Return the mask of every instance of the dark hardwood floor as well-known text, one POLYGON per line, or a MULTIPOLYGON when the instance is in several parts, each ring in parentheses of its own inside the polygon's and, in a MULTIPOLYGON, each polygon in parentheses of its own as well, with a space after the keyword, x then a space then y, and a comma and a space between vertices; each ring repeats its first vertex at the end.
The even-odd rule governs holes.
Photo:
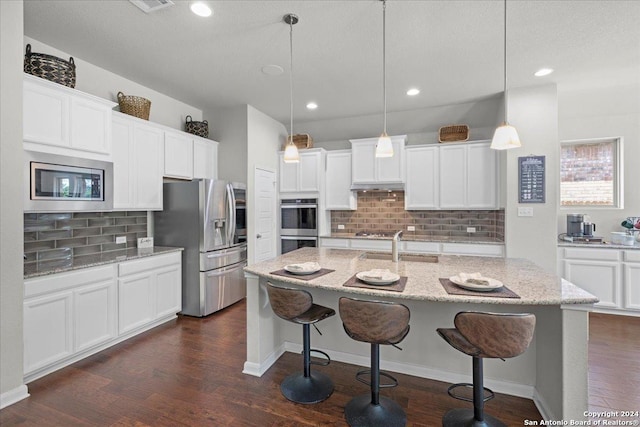
MULTIPOLYGON (((325 425, 344 426, 343 407, 353 396, 368 393, 367 387, 354 379, 358 366, 335 362, 327 367, 312 367, 327 373, 334 379, 336 387, 332 396, 324 402, 313 405, 294 404, 286 400, 279 391, 279 382, 291 372, 302 368, 300 355, 285 353, 262 378, 241 374, 246 353, 245 324, 246 303, 242 302, 204 319, 182 317, 33 382, 29 384, 30 397, 0 411, 0 426, 310 426, 325 425)), ((607 326, 609 317, 598 316, 591 326, 597 337, 592 338, 602 355, 590 372, 598 372, 597 388, 607 395, 607 390, 621 386, 617 379, 628 375, 628 369, 637 369, 638 324, 634 323, 629 327, 613 322, 621 331, 612 335, 607 326), (613 335, 624 337, 626 333, 635 334, 635 361, 630 361, 622 355, 623 347, 617 345, 610 349, 617 355, 612 362, 606 357, 607 341, 613 335), (615 371, 621 360, 628 364, 623 372, 615 371)), ((446 393, 447 383, 398 374, 400 386, 381 393, 395 400, 405 409, 410 426, 439 426, 442 415, 449 409, 469 405, 450 398, 446 393)), ((522 426, 525 419, 540 420, 540 415, 531 400, 499 394, 485 406, 487 413, 497 416, 511 426, 522 426)), ((597 393, 599 408, 631 409, 633 401, 608 402, 597 393)), ((638 387, 636 380, 629 379, 630 387, 638 387)))

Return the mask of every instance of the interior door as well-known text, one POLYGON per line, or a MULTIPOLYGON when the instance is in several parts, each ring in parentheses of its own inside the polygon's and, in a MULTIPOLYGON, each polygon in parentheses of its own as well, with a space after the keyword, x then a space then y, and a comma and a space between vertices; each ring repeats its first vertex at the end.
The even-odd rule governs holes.
POLYGON ((275 185, 276 181, 275 172, 270 170, 255 168, 254 176, 255 188, 255 203, 254 207, 255 231, 251 237, 252 246, 256 249, 252 253, 253 262, 259 262, 271 259, 276 256, 276 243, 275 202, 276 198, 275 189, 275 185))

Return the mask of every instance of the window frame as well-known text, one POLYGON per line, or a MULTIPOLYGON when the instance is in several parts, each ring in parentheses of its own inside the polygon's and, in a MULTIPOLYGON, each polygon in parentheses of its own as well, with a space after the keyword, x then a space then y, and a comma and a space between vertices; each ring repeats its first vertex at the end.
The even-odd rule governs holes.
POLYGON ((623 143, 623 137, 617 136, 615 137, 603 137, 584 139, 565 140, 560 141, 559 150, 559 161, 558 202, 561 210, 572 211, 579 209, 589 210, 620 209, 624 209, 624 178, 623 143), (603 142, 614 142, 614 159, 613 170, 614 174, 613 185, 613 205, 608 206, 592 205, 576 205, 566 206, 562 204, 562 180, 561 176, 562 166, 562 147, 569 145, 578 145, 604 143, 603 142))

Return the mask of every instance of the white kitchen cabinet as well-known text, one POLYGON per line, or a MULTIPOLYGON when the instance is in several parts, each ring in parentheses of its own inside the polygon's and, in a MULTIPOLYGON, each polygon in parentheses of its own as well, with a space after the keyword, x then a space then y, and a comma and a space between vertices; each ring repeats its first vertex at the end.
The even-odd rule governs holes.
POLYGON ((439 181, 440 177, 439 158, 439 146, 411 146, 406 148, 406 177, 405 210, 418 210, 439 209, 439 181))
POLYGON ((193 144, 193 178, 217 179, 218 149, 218 142, 198 137, 194 137, 193 144))
POLYGON ((635 310, 640 311, 640 250, 625 250, 623 253, 623 277, 624 308, 628 310, 635 310))
POLYGON ((280 193, 317 193, 321 191, 321 173, 324 169, 323 164, 325 153, 325 149, 306 149, 299 151, 300 161, 297 163, 284 163, 284 152, 279 152, 279 185, 280 193))
POLYGON ((352 157, 351 150, 336 150, 327 152, 326 159, 325 186, 326 195, 325 200, 325 208, 328 210, 353 210, 357 209, 357 196, 355 192, 351 190, 351 177, 352 157))
POLYGON ((494 209, 498 207, 497 189, 497 179, 498 175, 496 151, 490 149, 490 143, 476 143, 455 144, 439 147, 440 177, 439 187, 440 209, 494 209))
POLYGON ((116 300, 117 292, 115 280, 111 277, 93 284, 81 287, 74 290, 73 306, 74 316, 74 351, 78 352, 113 339, 117 333, 116 300))
POLYGON ((153 210, 162 210, 162 184, 164 164, 163 132, 159 127, 147 123, 143 120, 120 113, 113 113, 112 134, 113 138, 114 198, 114 210, 136 209, 153 210))
POLYGON ((181 310, 181 256, 179 252, 120 263, 118 281, 119 333, 124 334, 130 332, 168 315, 173 315, 181 310))
POLYGON ((193 179, 193 164, 194 160, 193 151, 193 139, 188 133, 179 132, 165 131, 164 136, 164 177, 183 179, 193 179))
POLYGON ((111 116, 113 107, 118 104, 33 76, 25 75, 23 90, 23 131, 24 149, 76 157, 105 160, 111 159, 111 116))
POLYGON ((395 154, 388 158, 375 158, 375 149, 378 138, 371 138, 350 140, 352 148, 352 184, 357 185, 400 184, 404 183, 405 151, 406 135, 390 136, 395 154))
POLYGON ((443 242, 441 245, 441 254, 462 255, 479 256, 500 257, 504 257, 504 245, 498 244, 463 243, 449 243, 443 242))
MULTIPOLYGON (((455 243, 413 240, 401 240, 399 247, 400 253, 417 253, 451 255, 466 255, 479 256, 500 257, 504 257, 504 245, 496 244, 468 243, 455 243)), ((351 249, 356 250, 390 252, 392 244, 390 239, 345 238, 331 237, 321 237, 319 245, 323 247, 339 249, 351 249)))

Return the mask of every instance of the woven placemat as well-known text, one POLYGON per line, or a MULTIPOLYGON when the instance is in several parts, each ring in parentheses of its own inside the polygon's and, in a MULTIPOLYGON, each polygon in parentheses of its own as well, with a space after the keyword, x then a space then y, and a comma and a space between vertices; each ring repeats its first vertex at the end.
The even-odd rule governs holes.
POLYGON ((461 288, 452 282, 447 278, 440 278, 439 280, 445 290, 449 294, 457 295, 474 296, 482 297, 503 298, 515 298, 519 299, 521 297, 511 290, 505 286, 501 288, 491 291, 486 292, 482 291, 474 291, 468 290, 461 288))
POLYGON ((331 269, 321 268, 318 272, 311 274, 306 275, 294 274, 290 273, 283 269, 277 270, 269 273, 269 274, 276 275, 293 278, 300 280, 308 281, 317 278, 335 271, 331 269))
POLYGON ((407 276, 401 276, 398 281, 390 285, 371 285, 364 282, 357 278, 356 275, 354 275, 342 285, 346 287, 351 287, 372 289, 389 291, 402 292, 405 288, 407 280, 407 276))

